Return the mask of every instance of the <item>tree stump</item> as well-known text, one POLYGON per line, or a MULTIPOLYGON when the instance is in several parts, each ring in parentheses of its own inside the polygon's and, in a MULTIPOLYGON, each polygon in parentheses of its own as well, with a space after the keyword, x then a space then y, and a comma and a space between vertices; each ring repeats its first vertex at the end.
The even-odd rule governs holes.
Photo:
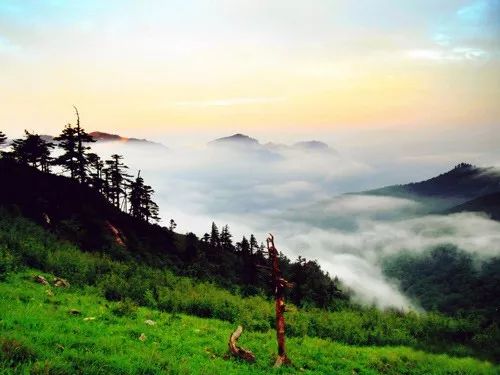
POLYGON ((242 348, 237 345, 237 341, 241 335, 243 330, 241 324, 230 336, 228 344, 230 353, 234 356, 238 358, 242 359, 248 362, 255 362, 255 355, 250 351, 246 349, 242 348))
POLYGON ((37 275, 33 277, 34 281, 40 284, 45 285, 49 285, 49 284, 45 277, 41 275, 37 275))

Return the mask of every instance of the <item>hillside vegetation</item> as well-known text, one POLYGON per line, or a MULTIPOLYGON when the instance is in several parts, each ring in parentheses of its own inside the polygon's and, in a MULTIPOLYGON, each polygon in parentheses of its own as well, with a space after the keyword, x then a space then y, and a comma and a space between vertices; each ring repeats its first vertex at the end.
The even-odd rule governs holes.
MULTIPOLYGON (((0 216, 0 276, 7 280, 28 267, 69 279, 72 291, 77 294, 88 289, 110 301, 115 301, 126 311, 134 310, 138 306, 175 314, 182 313, 205 318, 217 319, 229 323, 228 327, 243 324, 247 332, 266 333, 274 326, 273 305, 263 294, 244 298, 238 290, 232 293, 213 284, 175 275, 167 270, 161 270, 136 262, 117 261, 98 253, 83 252, 71 243, 63 241, 22 217, 16 217, 4 211, 0 216)), ((498 337, 495 333, 483 329, 477 321, 456 317, 452 318, 433 313, 426 314, 406 313, 395 310, 382 312, 374 308, 364 308, 350 304, 341 304, 335 309, 325 310, 316 308, 302 309, 289 305, 287 315, 287 336, 296 338, 315 337, 346 344, 367 346, 404 345, 427 351, 447 353, 460 356, 471 355, 497 360, 498 337)), ((11 331, 16 332, 17 328, 13 326, 11 331)))
POLYGON ((395 255, 385 260, 384 270, 385 274, 398 280, 404 293, 415 300, 428 311, 438 311, 451 315, 459 315, 468 314, 483 318, 484 325, 490 324, 492 329, 496 331, 500 340, 500 332, 497 325, 500 320, 500 257, 482 259, 478 256, 467 253, 450 245, 443 245, 430 249, 422 254, 415 254, 408 252, 395 255))
POLYGON ((235 324, 215 319, 202 319, 175 313, 167 313, 145 307, 139 308, 119 302, 109 302, 99 296, 99 290, 94 287, 61 289, 35 284, 32 277, 38 270, 28 270, 11 276, 0 284, 0 368, 3 374, 202 374, 267 374, 271 373, 344 374, 496 374, 500 368, 471 358, 453 358, 446 355, 437 355, 402 347, 364 347, 350 346, 317 338, 298 337, 288 340, 288 350, 293 359, 294 367, 270 370, 275 351, 274 331, 244 332, 241 343, 255 352, 258 360, 252 365, 227 357, 227 339, 235 324))
POLYGON ((500 221, 500 192, 490 194, 479 197, 452 208, 446 211, 448 213, 462 212, 466 211, 471 212, 482 212, 488 215, 491 219, 495 220, 500 221))
POLYGON ((460 163, 449 171, 427 180, 400 185, 394 185, 368 191, 363 194, 387 196, 392 196, 416 200, 429 206, 430 211, 435 212, 448 209, 472 199, 491 194, 500 192, 500 179, 498 174, 493 168, 481 168, 465 163, 460 163))
MULTIPOLYGON (((98 252, 116 260, 146 264, 154 268, 167 268, 175 273, 217 283, 227 289, 240 289, 245 295, 272 294, 270 283, 259 274, 258 266, 266 263, 262 250, 263 245, 258 243, 253 235, 234 243, 228 225, 219 230, 213 222, 211 232, 200 239, 193 233, 179 234, 168 228, 133 217, 114 206, 92 187, 69 178, 39 171, 31 167, 0 158, 0 180, 9 182, 0 186, 0 206, 8 207, 38 223, 58 238, 64 239, 89 252, 98 252)), ((338 282, 324 272, 316 262, 302 259, 291 261, 282 255, 282 270, 285 277, 296 285, 288 296, 295 304, 322 307, 334 306, 349 298, 339 290, 338 282)))
MULTIPOLYGON (((50 156, 50 145, 44 144, 39 136, 26 132, 25 139, 14 140, 13 152, 5 152, 0 164, 0 197, 0 368, 3 373, 89 374, 220 373, 269 373, 269 366, 275 357, 274 308, 271 283, 262 268, 269 264, 264 247, 253 235, 234 242, 227 224, 220 229, 213 222, 209 233, 199 238, 193 233, 177 234, 173 219, 168 227, 150 223, 156 216, 158 206, 151 200, 152 190, 138 175, 134 181, 125 179, 124 166, 119 155, 105 162, 107 173, 88 176, 85 161, 93 156, 82 151, 79 166, 69 159, 62 162, 71 172, 70 178, 50 173, 51 165, 60 162, 50 156), (241 343, 256 352, 257 363, 250 365, 236 361, 226 353, 229 333, 240 323, 246 329, 241 343), (60 278, 61 289, 52 284, 54 277, 60 278), (44 152, 32 154, 30 146, 39 148, 44 152), (114 181, 108 174, 121 175, 114 181)), ((426 259, 401 257, 387 260, 386 273, 398 280, 409 294, 431 311, 427 313, 389 309, 384 311, 354 303, 337 278, 324 272, 316 261, 302 258, 292 261, 282 254, 277 258, 284 277, 294 285, 286 295, 287 338, 293 366, 275 372, 424 374, 431 373, 497 373, 500 359, 500 337, 498 325, 496 262, 480 276, 462 254, 445 251, 426 259), (446 290, 446 279, 458 273, 462 282, 446 290), (434 277, 436 267, 447 271, 441 279, 434 277), (422 279, 418 275, 418 269, 428 270, 422 279), (474 294, 474 288, 487 292, 474 294)), ((85 134, 68 126, 59 138, 69 137, 75 131, 85 134)), ((97 159, 96 170, 105 165, 97 159)))

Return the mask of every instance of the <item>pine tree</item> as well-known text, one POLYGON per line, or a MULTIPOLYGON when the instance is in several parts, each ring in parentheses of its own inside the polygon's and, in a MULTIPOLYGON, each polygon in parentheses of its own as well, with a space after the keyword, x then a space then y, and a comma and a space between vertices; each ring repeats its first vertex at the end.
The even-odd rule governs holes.
POLYGON ((228 225, 225 225, 222 229, 220 235, 220 246, 224 249, 229 251, 233 251, 234 249, 232 241, 232 234, 230 233, 228 225))
POLYGON ((177 223, 173 220, 175 219, 170 219, 169 224, 169 229, 170 231, 174 231, 177 226, 177 223))
POLYGON ((210 245, 214 247, 219 247, 220 245, 220 241, 218 228, 215 223, 216 222, 212 222, 211 232, 210 239, 210 245))
MULTIPOLYGON (((7 139, 6 135, 2 132, 0 130, 0 147, 1 149, 3 144, 4 145, 6 143, 7 139)), ((9 154, 8 152, 0 151, 0 157, 4 157, 9 154)))
POLYGON ((248 241, 244 235, 241 242, 240 241, 240 246, 241 252, 245 255, 249 255, 250 253, 250 245, 248 241))
POLYGON ((0 146, 1 146, 6 143, 7 138, 5 134, 1 131, 0 132, 0 146))
POLYGON ((88 164, 89 170, 89 181, 90 185, 98 191, 102 193, 104 188, 105 182, 103 176, 104 163, 98 155, 94 153, 90 153, 87 155, 89 166, 88 164))
POLYGON ((152 196, 154 192, 154 190, 150 187, 152 186, 145 185, 145 218, 148 223, 150 219, 151 220, 158 221, 160 220, 159 213, 159 208, 157 204, 152 200, 152 196))
POLYGON ((250 254, 254 254, 254 251, 257 251, 259 247, 258 243, 254 235, 252 233, 250 236, 250 241, 249 246, 250 250, 250 254))
POLYGON ((130 213, 133 217, 137 218, 144 219, 145 215, 143 207, 144 196, 145 192, 143 179, 140 175, 140 170, 135 180, 130 183, 130 192, 129 196, 130 208, 130 213))
POLYGON ((55 137, 54 140, 59 142, 57 146, 65 152, 59 156, 55 159, 54 164, 62 166, 63 170, 70 172, 70 177, 74 179, 76 176, 78 168, 78 155, 77 148, 76 129, 71 126, 71 124, 67 124, 59 136, 55 137))
POLYGON ((201 241, 205 243, 209 243, 210 239, 210 235, 207 233, 205 233, 201 239, 201 241))
POLYGON ((150 186, 144 184, 144 180, 140 175, 140 170, 135 180, 130 183, 130 192, 129 196, 130 208, 130 214, 134 217, 148 221, 151 219, 157 221, 159 220, 158 211, 158 205, 152 201, 152 194, 154 192, 150 186))
POLYGON ((122 162, 123 156, 116 154, 112 154, 110 160, 106 160, 105 163, 106 166, 105 171, 106 181, 105 179, 106 191, 106 195, 109 201, 117 207, 120 208, 123 202, 122 197, 125 199, 126 190, 127 183, 130 176, 124 171, 129 168, 122 162))
POLYGON ((21 164, 27 164, 40 169, 45 172, 49 171, 51 159, 50 152, 54 145, 51 143, 44 140, 37 134, 29 132, 25 129, 25 138, 15 139, 12 144, 12 151, 9 156, 21 164))
POLYGON ((84 143, 90 143, 95 141, 80 125, 80 119, 78 110, 76 106, 73 106, 77 117, 77 122, 75 130, 76 143, 77 149, 76 148, 77 154, 76 160, 77 164, 76 177, 81 183, 85 182, 87 174, 88 159, 87 158, 87 151, 91 148, 84 143))

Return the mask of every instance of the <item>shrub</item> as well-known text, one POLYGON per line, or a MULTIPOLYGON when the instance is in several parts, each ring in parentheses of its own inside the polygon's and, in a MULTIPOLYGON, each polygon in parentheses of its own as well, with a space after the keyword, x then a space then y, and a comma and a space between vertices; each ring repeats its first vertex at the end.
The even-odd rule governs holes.
POLYGON ((9 272, 13 271, 16 267, 17 263, 15 257, 5 248, 1 245, 0 246, 0 280, 4 280, 9 272))
POLYGON ((126 280, 120 275, 116 273, 112 273, 103 277, 98 284, 98 286, 102 291, 105 298, 111 301, 119 301, 123 299, 127 296, 128 290, 128 284, 126 280))
POLYGON ((111 310, 114 315, 121 317, 135 317, 137 312, 138 306, 130 299, 129 298, 125 298, 124 300, 117 303, 111 310))
POLYGON ((3 361, 7 362, 11 365, 14 366, 21 363, 33 361, 36 357, 34 350, 30 347, 16 339, 9 338, 5 338, 1 340, 0 349, 0 356, 3 361))

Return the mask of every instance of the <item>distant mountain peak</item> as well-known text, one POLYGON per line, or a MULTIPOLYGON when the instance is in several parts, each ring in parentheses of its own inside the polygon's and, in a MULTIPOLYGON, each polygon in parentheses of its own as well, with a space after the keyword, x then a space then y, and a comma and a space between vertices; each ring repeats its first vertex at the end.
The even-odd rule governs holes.
POLYGON ((326 151, 331 150, 328 144, 325 143, 320 141, 315 140, 312 140, 308 141, 304 141, 296 142, 293 146, 293 147, 311 151, 326 151))
POLYGON ((88 134, 93 137, 95 141, 125 141, 129 139, 116 134, 107 133, 99 131, 94 131, 88 134))
POLYGON ((89 133, 96 141, 101 142, 116 142, 131 143, 141 145, 141 144, 149 146, 154 146, 163 148, 167 147, 160 143, 151 141, 144 139, 124 137, 119 135, 98 131, 94 131, 89 133))
POLYGON ((476 166, 469 163, 463 162, 458 164, 449 172, 458 171, 468 171, 481 169, 476 166))
POLYGON ((210 144, 229 144, 250 145, 259 145, 259 141, 256 139, 244 134, 240 133, 237 133, 230 136, 218 138, 210 142, 210 144))

